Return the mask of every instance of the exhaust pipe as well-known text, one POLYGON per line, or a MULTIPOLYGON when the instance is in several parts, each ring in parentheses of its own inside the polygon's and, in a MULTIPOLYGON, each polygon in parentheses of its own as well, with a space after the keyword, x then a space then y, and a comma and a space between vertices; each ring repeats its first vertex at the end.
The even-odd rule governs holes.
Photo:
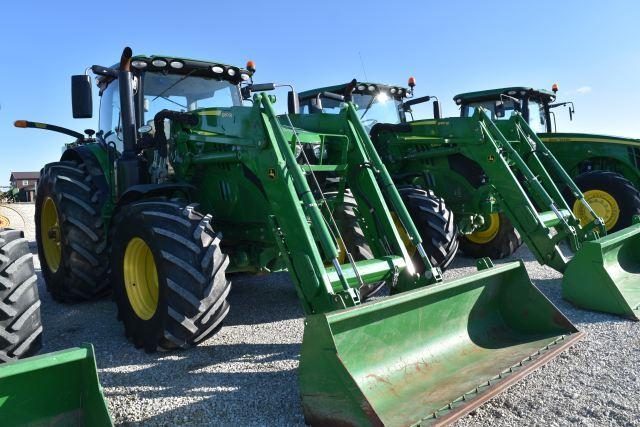
POLYGON ((122 156, 117 160, 117 184, 116 182, 119 196, 127 189, 140 183, 140 166, 136 151, 137 143, 137 132, 134 105, 133 76, 131 72, 131 65, 132 49, 127 46, 123 51, 121 58, 118 76, 122 122, 123 148, 122 156))

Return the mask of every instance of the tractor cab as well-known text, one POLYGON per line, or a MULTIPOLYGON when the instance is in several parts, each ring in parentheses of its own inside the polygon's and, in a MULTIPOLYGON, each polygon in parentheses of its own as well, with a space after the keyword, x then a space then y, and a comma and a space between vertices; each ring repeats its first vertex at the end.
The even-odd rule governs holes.
POLYGON ((492 120, 507 120, 516 112, 521 113, 532 129, 539 133, 550 133, 556 131, 554 108, 565 106, 569 107, 570 118, 572 118, 575 110, 572 102, 555 103, 558 87, 555 83, 551 91, 526 87, 512 87, 479 91, 460 94, 455 96, 454 100, 461 110, 461 117, 471 117, 478 107, 482 107, 492 120))
MULTIPOLYGON (((240 84, 251 79, 252 71, 234 66, 219 63, 161 56, 137 56, 132 58, 131 69, 134 79, 134 106, 137 128, 152 135, 156 132, 154 119, 161 110, 187 112, 210 107, 223 108, 243 105, 240 84)), ((109 144, 113 144, 121 153, 123 146, 123 139, 121 122, 119 88, 117 81, 118 64, 110 68, 92 67, 92 71, 99 75, 97 82, 101 95, 98 136, 109 144)), ((170 122, 165 121, 166 128, 170 122)))
POLYGON ((334 93, 344 95, 350 92, 352 100, 359 114, 360 120, 368 131, 377 123, 386 123, 397 124, 405 121, 407 111, 404 107, 408 98, 412 96, 413 88, 408 88, 377 83, 359 82, 352 81, 351 83, 331 86, 306 91, 299 94, 301 113, 306 114, 321 113, 338 114, 344 106, 345 101, 321 96, 324 93, 334 93))

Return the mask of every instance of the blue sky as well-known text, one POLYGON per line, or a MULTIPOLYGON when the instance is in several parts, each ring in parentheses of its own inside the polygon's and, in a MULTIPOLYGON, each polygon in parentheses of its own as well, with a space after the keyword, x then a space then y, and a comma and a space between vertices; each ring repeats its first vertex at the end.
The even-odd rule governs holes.
POLYGON ((112 0, 108 2, 27 1, 3 3, 0 19, 0 57, 4 60, 0 72, 0 185, 7 185, 10 170, 36 170, 59 157, 66 136, 35 130, 16 129, 11 125, 16 118, 47 122, 79 130, 97 127, 97 109, 94 119, 72 120, 70 102, 70 74, 80 74, 91 64, 112 65, 127 44, 137 53, 174 55, 244 65, 249 58, 257 62, 256 82, 293 82, 298 91, 364 77, 358 53, 362 55, 368 80, 404 85, 409 74, 417 77, 417 95, 436 95, 442 100, 445 115, 458 115, 451 97, 460 92, 512 85, 529 85, 548 89, 554 81, 560 84, 559 100, 574 100, 577 114, 571 123, 565 111, 558 113, 558 129, 640 137, 637 103, 640 89, 640 1, 541 1, 530 2, 426 1, 321 1, 256 2, 174 1, 135 2, 112 0))

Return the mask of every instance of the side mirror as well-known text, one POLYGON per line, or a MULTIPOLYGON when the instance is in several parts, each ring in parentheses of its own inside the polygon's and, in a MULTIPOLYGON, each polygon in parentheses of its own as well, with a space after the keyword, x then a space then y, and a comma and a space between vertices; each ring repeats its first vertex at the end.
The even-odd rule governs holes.
POLYGON ((434 119, 440 119, 442 116, 442 112, 440 102, 437 100, 436 99, 433 103, 433 115, 434 119))
POLYGON ((71 79, 72 91, 72 106, 73 118, 91 118, 93 115, 93 106, 91 82, 91 77, 88 75, 73 75, 71 79))
POLYGON ((290 90, 292 91, 289 91, 287 96, 288 106, 288 113, 291 114, 300 114, 300 108, 299 99, 297 94, 294 90, 290 90))
POLYGON ((504 103, 501 101, 496 101, 494 111, 494 113, 497 118, 504 118, 506 113, 504 103))

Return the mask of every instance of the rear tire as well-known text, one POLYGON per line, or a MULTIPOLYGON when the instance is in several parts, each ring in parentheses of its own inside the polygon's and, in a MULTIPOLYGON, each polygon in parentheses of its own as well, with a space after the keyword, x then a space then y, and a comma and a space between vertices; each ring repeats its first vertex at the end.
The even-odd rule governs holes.
POLYGON ((35 354, 41 348, 42 330, 40 311, 40 302, 37 285, 37 277, 34 271, 32 255, 22 232, 17 230, 0 229, 0 362, 6 362, 35 354))
POLYGON ((487 228, 483 231, 475 232, 469 236, 462 236, 460 240, 460 249, 468 256, 477 259, 487 257, 494 259, 502 259, 511 255, 522 245, 522 241, 518 232, 511 223, 507 216, 503 212, 491 215, 487 228), (493 231, 489 231, 494 227, 496 227, 493 231), (492 223, 497 220, 496 224, 492 223))
POLYGON ((108 255, 106 235, 101 216, 101 206, 98 195, 98 190, 84 164, 71 161, 63 161, 46 165, 42 170, 36 198, 35 221, 38 252, 47 289, 55 300, 61 302, 76 302, 96 299, 107 295, 110 291, 108 279, 108 255), (57 244, 58 249, 53 248, 57 244))
MULTIPOLYGON (((436 196, 432 190, 425 190, 412 186, 405 186, 397 188, 406 206, 423 241, 424 248, 433 266, 438 267, 444 271, 454 259, 459 246, 457 226, 455 222, 453 212, 447 208, 443 199, 436 196)), ((416 250, 413 256, 415 260, 420 257, 416 250)), ((422 262, 417 262, 415 266, 422 266, 422 262)))
POLYGON ((149 352, 189 347, 197 344, 216 332, 229 311, 229 305, 226 300, 232 284, 226 279, 225 271, 230 259, 220 250, 221 234, 213 232, 210 215, 203 216, 195 210, 197 205, 188 205, 182 201, 156 198, 132 203, 124 207, 115 215, 111 234, 111 264, 115 299, 118 307, 118 317, 124 324, 126 337, 137 347, 142 347, 149 352), (155 285, 155 302, 153 295, 155 285))
MULTIPOLYGON (((603 218, 608 234, 617 231, 632 225, 632 215, 640 215, 640 191, 634 187, 632 183, 620 174, 608 171, 594 171, 584 173, 573 179, 584 195, 587 201, 598 214, 603 218)), ((565 199, 575 215, 583 225, 591 221, 592 217, 580 202, 570 192, 567 187, 564 192, 565 199)))

